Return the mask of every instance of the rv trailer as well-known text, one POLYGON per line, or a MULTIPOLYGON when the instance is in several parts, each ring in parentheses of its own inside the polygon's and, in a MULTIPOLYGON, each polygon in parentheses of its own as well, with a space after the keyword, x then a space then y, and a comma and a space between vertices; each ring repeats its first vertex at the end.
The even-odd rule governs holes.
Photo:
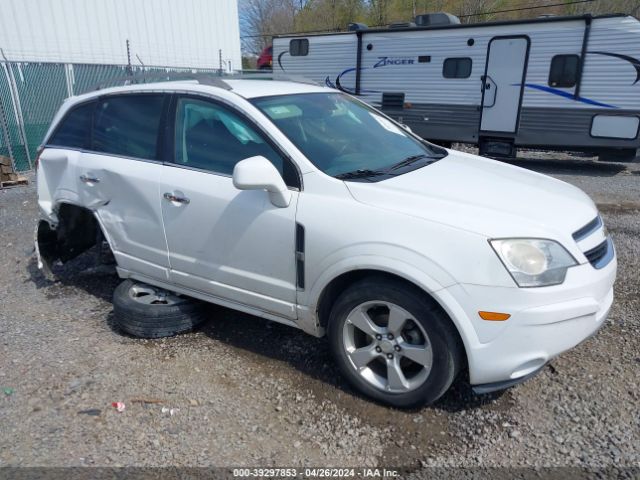
POLYGON ((451 15, 433 14, 439 17, 421 16, 408 26, 383 29, 354 24, 353 31, 322 34, 277 36, 273 40, 274 77, 289 75, 304 76, 356 96, 377 107, 421 136, 437 143, 462 142, 479 145, 481 154, 491 156, 514 156, 517 147, 583 151, 625 159, 632 159, 640 145, 640 20, 624 15, 549 17, 530 20, 461 24, 451 15))

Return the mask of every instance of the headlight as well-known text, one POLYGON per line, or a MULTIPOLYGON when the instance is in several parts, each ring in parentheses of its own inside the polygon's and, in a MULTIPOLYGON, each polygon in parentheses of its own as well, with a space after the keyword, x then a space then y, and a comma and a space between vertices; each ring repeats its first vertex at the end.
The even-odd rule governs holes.
POLYGON ((536 287, 560 284, 564 281, 568 267, 577 265, 576 261, 567 250, 555 241, 540 239, 502 239, 489 241, 491 245, 519 287, 536 287))

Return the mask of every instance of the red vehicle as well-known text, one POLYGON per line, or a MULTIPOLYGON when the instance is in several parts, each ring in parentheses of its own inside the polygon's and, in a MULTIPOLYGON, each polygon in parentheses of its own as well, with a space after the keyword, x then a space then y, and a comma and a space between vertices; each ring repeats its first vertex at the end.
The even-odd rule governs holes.
POLYGON ((272 62, 273 46, 266 46, 263 50, 258 58, 257 63, 257 68, 260 70, 272 70, 272 62))

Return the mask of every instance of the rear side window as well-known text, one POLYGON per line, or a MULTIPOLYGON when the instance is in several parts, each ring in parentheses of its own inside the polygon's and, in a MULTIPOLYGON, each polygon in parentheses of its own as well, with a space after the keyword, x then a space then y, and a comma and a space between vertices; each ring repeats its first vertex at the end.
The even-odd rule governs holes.
POLYGON ((290 46, 289 51, 291 56, 304 56, 308 55, 309 49, 309 39, 294 39, 290 41, 290 46))
POLYGON ((89 102, 78 106, 74 108, 67 114, 59 125, 49 141, 47 143, 51 145, 64 147, 77 148, 86 148, 89 140, 89 134, 91 127, 93 111, 95 107, 95 102, 89 102))
POLYGON ((557 55, 552 58, 549 77, 549 86, 564 88, 571 88, 575 86, 578 78, 579 62, 579 55, 557 55))
POLYGON ((159 129, 163 110, 164 96, 155 94, 128 94, 123 96, 108 97, 100 100, 96 108, 93 133, 93 141, 92 150, 99 152, 145 159, 157 159, 159 129))
POLYGON ((456 78, 460 79, 469 78, 471 74, 472 66, 472 59, 467 57, 461 58, 448 58, 444 61, 443 66, 443 74, 444 78, 456 78))

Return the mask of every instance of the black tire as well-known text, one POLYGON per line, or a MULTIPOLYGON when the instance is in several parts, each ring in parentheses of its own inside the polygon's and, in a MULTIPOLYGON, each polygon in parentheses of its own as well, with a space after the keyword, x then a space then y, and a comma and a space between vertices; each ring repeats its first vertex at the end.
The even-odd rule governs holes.
POLYGON ((507 140, 501 139, 481 138, 478 145, 479 155, 480 156, 500 160, 517 158, 517 147, 507 140))
POLYGON ((342 293, 333 305, 328 324, 328 337, 334 358, 344 376, 355 389, 379 402, 400 408, 412 408, 433 403, 443 395, 449 388, 460 370, 463 360, 463 348, 456 329, 449 318, 434 301, 417 289, 395 280, 384 277, 372 277, 355 283, 342 293), (414 316, 428 335, 433 354, 432 368, 424 382, 414 390, 401 393, 390 393, 374 387, 355 371, 348 358, 342 339, 344 325, 348 315, 354 308, 368 301, 390 302, 399 306, 414 316))
POLYGON ((129 280, 124 280, 115 290, 113 295, 114 315, 114 321, 121 330, 131 335, 142 338, 159 338, 172 336, 189 331, 205 320, 205 303, 186 297, 178 297, 170 304, 144 304, 135 300, 130 293, 132 287, 140 285, 155 289, 142 283, 129 280))

